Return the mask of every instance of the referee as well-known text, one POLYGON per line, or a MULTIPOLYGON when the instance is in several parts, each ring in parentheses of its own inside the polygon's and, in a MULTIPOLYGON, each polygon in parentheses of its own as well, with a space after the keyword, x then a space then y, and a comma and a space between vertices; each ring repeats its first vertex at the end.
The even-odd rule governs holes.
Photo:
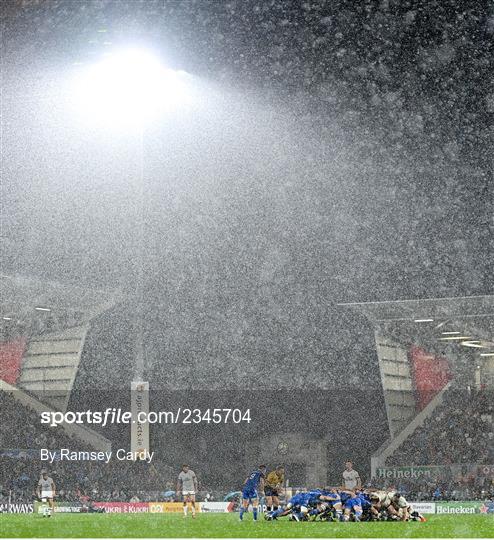
POLYGON ((267 510, 269 512, 273 510, 277 510, 279 506, 279 498, 280 492, 283 486, 284 480, 284 467, 280 465, 274 470, 269 473, 266 478, 265 487, 265 494, 267 510))

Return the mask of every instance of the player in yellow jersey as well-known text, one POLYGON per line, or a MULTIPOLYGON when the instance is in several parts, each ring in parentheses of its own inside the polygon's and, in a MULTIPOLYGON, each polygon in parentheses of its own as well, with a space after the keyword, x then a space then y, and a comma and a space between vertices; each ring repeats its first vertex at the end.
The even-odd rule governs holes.
POLYGON ((279 496, 284 484, 284 467, 280 465, 274 470, 269 473, 266 478, 265 487, 265 496, 266 500, 267 512, 273 511, 279 508, 279 496))

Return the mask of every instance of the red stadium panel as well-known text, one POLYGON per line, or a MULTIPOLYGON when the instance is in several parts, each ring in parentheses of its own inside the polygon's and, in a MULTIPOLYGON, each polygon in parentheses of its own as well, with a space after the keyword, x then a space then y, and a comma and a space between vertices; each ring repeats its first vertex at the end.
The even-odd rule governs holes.
POLYGON ((422 410, 445 385, 450 381, 452 377, 448 359, 428 353, 423 349, 413 346, 410 355, 415 388, 417 393, 417 403, 419 410, 422 410))
POLYGON ((0 342, 0 378, 9 384, 16 385, 20 372, 20 367, 26 344, 26 338, 18 338, 18 339, 6 342, 0 342))

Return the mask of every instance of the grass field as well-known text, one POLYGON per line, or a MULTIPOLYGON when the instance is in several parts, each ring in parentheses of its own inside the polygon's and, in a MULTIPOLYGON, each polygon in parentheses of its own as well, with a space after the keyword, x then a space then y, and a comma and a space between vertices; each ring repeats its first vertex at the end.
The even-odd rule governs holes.
POLYGON ((393 537, 414 538, 448 538, 452 537, 493 538, 494 530, 494 515, 429 516, 427 523, 414 522, 410 523, 375 522, 371 523, 331 523, 313 522, 297 523, 284 520, 268 522, 261 518, 258 523, 253 523, 251 514, 245 517, 243 522, 239 522, 237 514, 199 514, 195 520, 189 517, 185 519, 181 514, 58 514, 51 518, 46 518, 33 514, 0 514, 0 538, 14 537, 21 538, 37 537, 48 538, 52 537, 65 538, 91 537, 95 538, 110 537, 185 537, 253 538, 262 537, 282 538, 291 537, 350 537, 373 538, 393 537))

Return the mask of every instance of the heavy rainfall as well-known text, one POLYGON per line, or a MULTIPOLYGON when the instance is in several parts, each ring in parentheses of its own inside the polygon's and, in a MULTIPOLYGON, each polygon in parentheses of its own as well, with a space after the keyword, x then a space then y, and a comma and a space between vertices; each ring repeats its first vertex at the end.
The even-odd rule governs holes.
POLYGON ((341 484, 346 461, 352 461, 364 485, 397 490, 411 501, 489 501, 494 497, 494 436, 493 432, 494 340, 493 251, 494 243, 494 3, 480 0, 295 0, 3 0, 1 7, 0 149, 1 153, 1 235, 0 362, 2 426, 0 430, 0 504, 32 503, 42 467, 56 483, 59 499, 74 505, 181 501, 176 482, 182 463, 188 463, 199 479, 197 501, 223 501, 229 492, 240 492, 246 476, 262 463, 285 466, 284 492, 341 484), (136 450, 133 427, 121 424, 48 427, 40 423, 41 411, 131 410, 143 388, 151 411, 238 409, 249 421, 156 424, 146 427, 142 445, 154 452, 153 462, 72 463, 57 457, 52 464, 40 461, 39 449, 136 450))

